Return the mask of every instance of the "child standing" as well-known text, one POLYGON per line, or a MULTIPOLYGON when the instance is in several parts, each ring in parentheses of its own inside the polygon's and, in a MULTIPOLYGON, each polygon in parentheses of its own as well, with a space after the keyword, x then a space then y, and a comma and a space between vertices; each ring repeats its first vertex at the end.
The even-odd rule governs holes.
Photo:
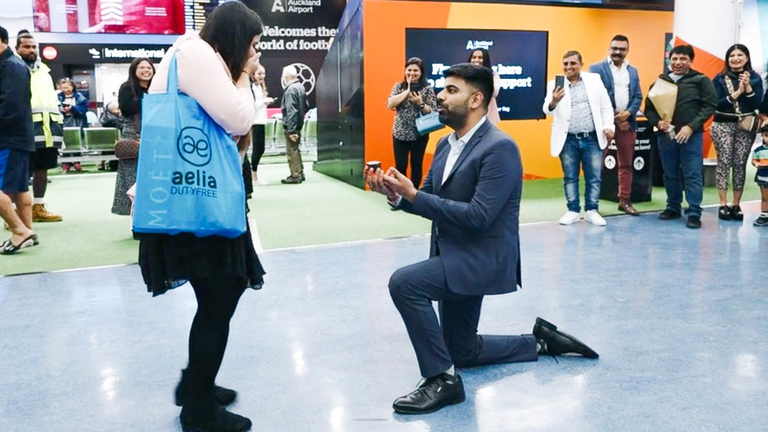
POLYGON ((756 181, 760 187, 762 196, 761 205, 761 214, 753 225, 757 227, 768 227, 768 125, 761 127, 763 143, 754 150, 752 160, 752 164, 757 168, 756 181))

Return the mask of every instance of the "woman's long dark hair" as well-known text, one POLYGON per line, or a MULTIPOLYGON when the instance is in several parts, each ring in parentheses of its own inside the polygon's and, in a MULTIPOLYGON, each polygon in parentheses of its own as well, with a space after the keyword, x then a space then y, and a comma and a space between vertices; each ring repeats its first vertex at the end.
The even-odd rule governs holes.
POLYGON ((470 54, 468 58, 467 63, 471 63, 472 58, 475 52, 479 51, 483 53, 483 58, 482 65, 487 68, 492 69, 492 64, 489 52, 487 49, 482 48, 478 48, 473 50, 470 54))
POLYGON ((217 6, 211 14, 200 32, 200 37, 210 45, 219 53, 225 62, 234 80, 238 79, 249 56, 249 52, 253 38, 263 33, 263 22, 257 13, 238 1, 232 1, 217 6))
MULTIPOLYGON (((136 58, 130 63, 129 70, 129 80, 134 96, 141 95, 141 91, 142 87, 139 79, 136 75, 137 69, 140 63, 145 62, 149 63, 152 68, 153 72, 153 78, 155 73, 155 67, 153 63, 147 58, 136 58)), ((147 89, 150 88, 148 84, 147 89)), ((152 79, 150 79, 150 85, 152 79)))
POLYGON ((749 50, 745 45, 741 44, 734 44, 726 51, 725 58, 725 66, 721 74, 725 75, 727 73, 736 73, 731 70, 729 62, 729 57, 733 51, 738 50, 744 53, 747 57, 747 61, 744 67, 744 71, 753 72, 751 61, 751 56, 749 50))
MULTIPOLYGON (((411 65, 415 65, 419 67, 421 74, 419 80, 419 84, 423 87, 421 88, 427 87, 427 82, 423 62, 420 58, 416 57, 412 57, 407 60, 403 69, 407 69, 411 65)), ((404 76, 403 82, 402 80, 403 85, 407 86, 408 84, 404 76)))

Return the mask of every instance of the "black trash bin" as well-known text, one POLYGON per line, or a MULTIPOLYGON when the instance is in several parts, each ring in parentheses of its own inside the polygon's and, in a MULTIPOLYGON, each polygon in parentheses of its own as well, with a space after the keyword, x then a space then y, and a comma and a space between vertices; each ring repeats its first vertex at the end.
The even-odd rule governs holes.
MULTIPOLYGON (((633 160, 633 181, 630 199, 633 203, 646 202, 651 201, 652 197, 654 162, 653 154, 656 144, 652 136, 652 131, 646 119, 638 120, 638 125, 633 160)), ((618 202, 618 168, 617 149, 615 143, 611 142, 603 156, 602 183, 600 199, 618 202)))

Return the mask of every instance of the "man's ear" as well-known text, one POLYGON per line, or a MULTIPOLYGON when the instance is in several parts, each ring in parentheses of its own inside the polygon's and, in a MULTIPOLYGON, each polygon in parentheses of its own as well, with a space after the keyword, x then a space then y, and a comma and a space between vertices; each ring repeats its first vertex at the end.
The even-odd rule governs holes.
POLYGON ((478 109, 482 106, 484 101, 484 97, 483 93, 478 91, 478 92, 473 93, 473 94, 470 98, 470 108, 474 109, 478 109))

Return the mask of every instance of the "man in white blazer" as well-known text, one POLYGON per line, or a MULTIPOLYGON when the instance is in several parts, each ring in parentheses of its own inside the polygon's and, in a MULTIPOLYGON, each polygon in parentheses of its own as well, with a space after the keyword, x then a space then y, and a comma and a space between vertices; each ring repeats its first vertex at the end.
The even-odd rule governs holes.
POLYGON ((560 158, 564 175, 564 188, 568 210, 559 222, 563 225, 570 225, 580 220, 579 176, 581 167, 584 171, 585 181, 585 220, 597 226, 606 226, 606 221, 598 212, 598 202, 601 185, 602 152, 613 138, 615 130, 614 121, 614 111, 608 94, 599 75, 594 73, 582 72, 583 63, 581 54, 576 51, 568 51, 563 58, 563 67, 566 79, 563 86, 555 86, 556 80, 548 82, 547 93, 543 108, 545 114, 554 116, 551 137, 551 155, 560 158))

